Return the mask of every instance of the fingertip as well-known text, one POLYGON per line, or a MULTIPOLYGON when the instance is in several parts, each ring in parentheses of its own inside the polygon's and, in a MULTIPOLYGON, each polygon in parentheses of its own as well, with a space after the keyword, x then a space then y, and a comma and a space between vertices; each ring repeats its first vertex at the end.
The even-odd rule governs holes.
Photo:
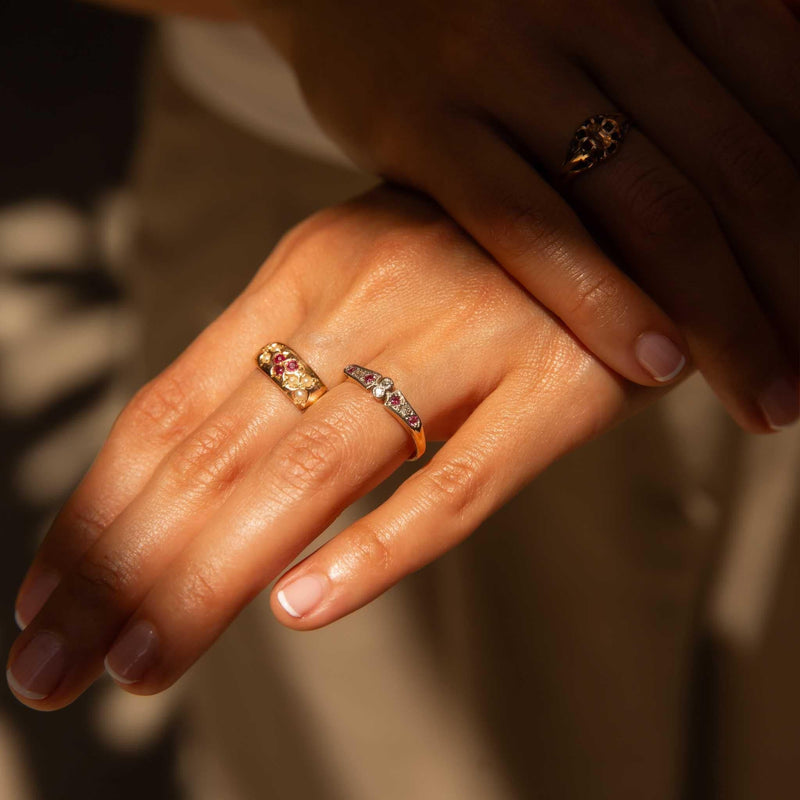
POLYGON ((765 420, 771 432, 779 432, 794 424, 800 415, 800 393, 797 382, 781 377, 766 388, 759 397, 758 404, 765 420))
POLYGON ((316 574, 306 574, 288 581, 274 593, 279 606, 294 619, 300 619, 306 616, 316 609, 320 604, 327 592, 327 580, 316 574))
POLYGON ((14 613, 16 622, 20 630, 24 630, 39 613, 61 580, 60 574, 51 569, 44 569, 31 579, 24 581, 16 602, 14 613))
POLYGON ((653 380, 660 384, 665 384, 673 381, 684 372, 687 362, 687 357, 678 345, 670 338, 658 332, 648 331, 640 335, 635 342, 634 348, 637 361, 653 380))

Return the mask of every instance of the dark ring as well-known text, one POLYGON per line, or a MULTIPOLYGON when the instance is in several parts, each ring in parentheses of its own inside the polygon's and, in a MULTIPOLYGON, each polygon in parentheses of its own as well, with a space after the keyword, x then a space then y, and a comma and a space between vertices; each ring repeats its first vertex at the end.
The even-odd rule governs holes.
POLYGON ((629 118, 623 114, 598 114, 587 119, 578 127, 570 143, 567 155, 562 166, 562 178, 569 179, 592 169, 616 154, 631 126, 629 118))

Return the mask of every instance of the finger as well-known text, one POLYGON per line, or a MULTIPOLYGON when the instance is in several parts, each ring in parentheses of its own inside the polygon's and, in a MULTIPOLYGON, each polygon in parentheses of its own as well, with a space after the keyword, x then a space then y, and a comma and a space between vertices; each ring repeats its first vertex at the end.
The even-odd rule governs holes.
MULTIPOLYGON (((683 327, 694 359, 740 426, 757 433, 772 430, 760 406, 775 385, 782 393, 779 400, 785 405, 783 385, 793 378, 774 334, 755 300, 716 223, 712 210, 698 193, 642 135, 632 131, 615 158, 575 180, 574 194, 609 236, 644 288, 661 300, 668 313, 683 327)), ((536 248, 560 247, 558 258, 586 257, 567 232, 547 233, 558 225, 547 218, 551 207, 540 207, 531 197, 529 181, 530 169, 508 148, 499 148, 493 134, 467 131, 459 146, 440 153, 431 167, 432 190, 446 210, 525 285, 551 308, 552 287, 562 277, 539 269, 540 258, 536 248), (462 162, 472 164, 469 171, 461 169, 462 162)), ((563 156, 553 129, 528 119, 537 138, 529 146, 555 171, 563 156)), ((587 119, 588 108, 607 107, 608 101, 590 96, 580 114, 570 119, 587 119)), ((604 299, 593 301, 614 308, 620 297, 611 290, 604 299)), ((558 315, 580 337, 570 314, 558 315)), ((586 317, 587 326, 598 313, 592 310, 586 317)), ((784 422, 784 411, 772 419, 784 422)))
POLYGON ((644 19, 633 26, 639 46, 632 49, 624 39, 614 47, 597 48, 596 41, 584 43, 586 67, 618 105, 634 113, 637 126, 707 198, 749 281, 793 358, 798 354, 798 321, 800 317, 800 294, 798 290, 798 221, 800 217, 800 175, 788 155, 660 19, 644 19))
POLYGON ((106 443, 88 472, 60 512, 39 548, 20 587, 15 606, 15 615, 20 628, 27 626, 44 604, 61 579, 98 539, 148 481, 161 460, 195 429, 233 390, 253 368, 252 356, 263 343, 261 339, 267 329, 279 336, 295 328, 299 310, 287 291, 281 306, 265 310, 263 304, 254 302, 251 295, 244 295, 200 335, 177 361, 137 392, 116 421, 106 443))
POLYGON ((642 385, 655 386, 676 379, 686 365, 686 345, 677 327, 661 309, 602 253, 565 201, 515 152, 493 131, 469 116, 457 121, 457 133, 443 150, 429 144, 423 150, 429 160, 418 165, 416 186, 431 195, 538 300, 558 316, 595 355, 623 376, 642 385))
MULTIPOLYGON (((234 457, 212 451, 213 464, 234 464, 209 470, 206 454, 200 461, 207 466, 199 475, 201 483, 209 483, 202 473, 213 475, 212 485, 228 484, 230 471, 246 475, 220 502, 212 503, 202 492, 194 507, 160 521, 159 516, 170 497, 183 498, 187 472, 185 465, 195 463, 193 455, 179 455, 160 481, 165 487, 131 506, 65 578, 45 606, 11 649, 9 682, 22 700, 36 708, 55 709, 72 701, 99 675, 104 655, 129 616, 142 604, 135 618, 148 614, 174 651, 162 668, 181 671, 189 665, 177 657, 180 646, 191 649, 196 641, 203 642, 251 595, 274 559, 290 558, 303 547, 296 537, 316 534, 365 482, 377 482, 408 455, 408 434, 383 409, 364 407, 377 405, 361 387, 338 385, 287 429, 261 426, 283 435, 276 444, 261 438, 269 446, 260 464, 238 463, 234 457), (39 634, 62 645, 58 654, 48 659, 55 667, 37 671, 35 656, 39 634), (208 592, 215 586, 220 588, 212 603, 208 592), (238 579, 249 570, 251 580, 243 582, 238 579)), ((221 415, 246 420, 248 411, 237 397, 221 415)), ((131 668, 118 666, 122 680, 131 680, 131 668)), ((189 657, 192 661, 207 645, 202 645, 189 657)), ((188 471, 189 478, 199 476, 193 466, 188 471)), ((281 397, 291 414, 298 413, 281 397)))
MULTIPOLYGON (((63 577, 37 616, 31 622, 12 652, 34 639, 43 630, 67 643, 73 670, 81 668, 79 654, 99 641, 107 645, 149 588, 225 500, 262 453, 269 450, 295 422, 300 413, 262 373, 254 370, 235 393, 200 426, 167 455, 139 494, 110 525, 63 577)), ((42 676, 34 677, 21 666, 13 667, 15 676, 9 683, 21 696, 45 695, 42 676)), ((97 664, 86 663, 81 678, 67 677, 59 703, 69 702, 69 691, 82 679, 81 690, 99 675, 97 664)))
POLYGON ((403 482, 390 499, 319 548, 278 580, 271 593, 272 610, 281 623, 296 629, 319 628, 368 603, 406 575, 424 566, 458 544, 550 463, 610 424, 620 413, 625 401, 618 382, 596 362, 586 363, 584 355, 566 341, 556 360, 532 365, 528 371, 510 376, 487 398, 427 465, 403 482), (558 393, 546 390, 549 382, 559 387, 558 393), (569 419, 564 420, 564 409, 573 409, 569 419), (568 370, 581 378, 568 380, 568 370))
POLYGON ((796 134, 800 128, 800 24, 782 0, 754 0, 742 3, 698 3, 691 0, 673 0, 665 6, 670 21, 693 50, 786 151, 800 168, 800 137, 796 134))
MULTIPOLYGON (((107 658, 108 670, 138 695, 153 693, 169 686, 205 651, 236 614, 348 505, 391 473, 409 454, 411 438, 404 427, 362 388, 348 382, 333 389, 307 413, 242 484, 211 522, 160 578, 117 639, 107 658), (152 644, 145 659, 139 656, 138 636, 152 644)), ((473 374, 473 380, 464 381, 463 367, 450 351, 435 359, 435 351, 425 348, 424 372, 416 349, 392 354, 392 377, 425 422, 433 438, 448 432, 454 418, 463 418, 465 408, 471 408, 495 387, 505 364, 502 358, 487 359, 485 368, 473 374)), ((385 355, 374 359, 379 367, 385 355)))
MULTIPOLYGON (((280 442, 262 466, 254 471, 230 500, 153 587, 112 646, 107 658, 108 671, 122 684, 137 694, 150 694, 168 687, 206 650, 247 603, 351 502, 383 479, 409 456, 409 435, 362 388, 346 383, 329 392, 324 402, 317 403, 280 442), (144 655, 138 642, 142 639, 151 646, 144 655)), ((426 406, 424 398, 414 405, 426 406)))

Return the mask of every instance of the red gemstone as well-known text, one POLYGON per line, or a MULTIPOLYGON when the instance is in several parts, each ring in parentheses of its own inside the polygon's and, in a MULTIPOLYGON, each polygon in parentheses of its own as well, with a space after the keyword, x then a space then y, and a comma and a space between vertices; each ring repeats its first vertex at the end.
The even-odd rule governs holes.
POLYGON ((287 358, 284 355, 279 353, 274 356, 273 361, 275 364, 279 364, 285 360, 287 358))
POLYGON ((297 361, 293 360, 291 360, 286 364, 286 368, 291 371, 293 371, 297 369, 298 365, 297 361))
POLYGON ((412 416, 408 418, 408 422, 413 426, 416 426, 419 422, 420 421, 418 416, 416 415, 412 415, 412 416))
POLYGON ((284 367, 277 365, 274 368, 274 370, 275 374, 281 376, 284 372, 284 367))
POLYGON ((400 404, 400 397, 397 395, 392 395, 389 401, 391 405, 396 406, 400 404))
POLYGON ((367 374, 364 378, 365 383, 370 383, 374 381, 375 380, 375 376, 371 374, 367 374))

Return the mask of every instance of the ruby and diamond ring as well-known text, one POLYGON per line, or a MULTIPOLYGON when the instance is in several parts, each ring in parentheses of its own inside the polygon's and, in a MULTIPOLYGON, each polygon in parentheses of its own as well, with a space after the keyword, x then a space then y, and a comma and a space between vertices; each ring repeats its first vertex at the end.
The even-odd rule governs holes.
POLYGON ((426 448, 426 441, 423 425, 420 417, 400 390, 396 388, 392 379, 377 372, 355 364, 345 367, 344 372, 347 377, 369 391, 397 420, 401 422, 411 436, 415 447, 415 454, 408 460, 415 460, 422 456, 426 448))

